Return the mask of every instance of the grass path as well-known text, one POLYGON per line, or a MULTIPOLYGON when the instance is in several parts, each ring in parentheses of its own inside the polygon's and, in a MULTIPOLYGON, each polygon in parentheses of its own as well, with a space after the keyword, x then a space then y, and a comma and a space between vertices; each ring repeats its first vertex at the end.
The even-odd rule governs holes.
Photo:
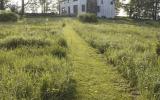
POLYGON ((66 26, 64 29, 64 34, 71 49, 71 53, 70 55, 73 62, 73 78, 76 82, 76 90, 77 92, 75 96, 76 100, 130 100, 129 97, 130 97, 128 93, 126 92, 125 91, 127 87, 126 83, 120 75, 111 67, 106 65, 101 56, 97 54, 95 50, 88 45, 79 35, 75 33, 71 26, 66 26))

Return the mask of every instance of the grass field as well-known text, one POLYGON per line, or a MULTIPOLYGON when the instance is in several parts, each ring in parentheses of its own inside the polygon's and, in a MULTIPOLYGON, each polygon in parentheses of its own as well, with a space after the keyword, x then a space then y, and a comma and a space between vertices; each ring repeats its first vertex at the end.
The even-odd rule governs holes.
POLYGON ((138 93, 133 92, 133 94, 139 94, 140 96, 140 100, 150 100, 155 99, 159 100, 160 98, 160 65, 159 50, 160 46, 158 45, 160 40, 160 24, 155 22, 153 23, 145 21, 140 22, 135 22, 131 20, 127 21, 128 20, 100 20, 102 21, 98 24, 90 24, 75 22, 73 26, 75 26, 74 29, 81 37, 89 43, 92 47, 97 49, 99 53, 104 55, 104 59, 105 59, 107 63, 111 65, 117 69, 125 79, 129 80, 129 85, 135 89, 133 91, 137 90, 138 93))
POLYGON ((101 20, 97 23, 93 24, 86 23, 82 23, 75 19, 65 18, 27 18, 15 23, 0 23, 0 100, 159 100, 160 98, 160 56, 160 24, 157 22, 135 22, 131 20, 101 20))
POLYGON ((39 99, 46 100, 58 100, 67 99, 67 95, 72 95, 69 90, 72 90, 71 69, 72 65, 67 56, 68 56, 69 49, 66 41, 62 33, 63 22, 54 20, 53 19, 51 23, 46 21, 46 19, 27 19, 17 23, 1 23, 0 26, 0 99, 3 100, 41 100, 39 99))

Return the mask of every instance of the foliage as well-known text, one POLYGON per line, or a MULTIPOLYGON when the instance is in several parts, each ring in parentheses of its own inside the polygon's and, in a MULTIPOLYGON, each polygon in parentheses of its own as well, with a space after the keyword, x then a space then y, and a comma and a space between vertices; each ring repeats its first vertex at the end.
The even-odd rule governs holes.
POLYGON ((0 3, 0 10, 5 10, 6 4, 9 0, 1 0, 0 3))
POLYGON ((4 22, 11 21, 17 21, 18 19, 18 15, 12 12, 2 11, 0 11, 0 21, 4 22))
POLYGON ((128 3, 130 4, 124 4, 123 7, 127 12, 129 16, 129 17, 137 19, 147 19, 145 18, 149 19, 152 19, 157 20, 160 12, 160 1, 158 0, 132 0, 128 3))
POLYGON ((98 20, 95 14, 88 13, 86 14, 79 15, 79 20, 83 22, 87 22, 92 23, 98 22, 98 20))
POLYGON ((15 49, 15 48, 24 46, 31 47, 29 46, 34 47, 38 47, 36 48, 41 47, 52 45, 51 44, 51 42, 46 40, 32 38, 26 39, 28 38, 20 37, 7 37, 6 39, 2 40, 0 44, 0 48, 7 49, 15 49))
POLYGON ((157 45, 157 47, 156 51, 157 55, 159 55, 160 57, 160 41, 157 45))

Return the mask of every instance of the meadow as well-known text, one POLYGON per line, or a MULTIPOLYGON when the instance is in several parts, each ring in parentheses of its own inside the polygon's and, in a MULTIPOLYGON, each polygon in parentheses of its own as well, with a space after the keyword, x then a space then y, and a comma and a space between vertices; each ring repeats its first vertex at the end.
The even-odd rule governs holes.
POLYGON ((76 18, 25 18, 16 22, 0 22, 0 100, 159 100, 160 98, 160 31, 160 22, 144 21, 136 21, 128 19, 113 19, 109 20, 103 19, 99 19, 99 22, 93 23, 87 23, 78 21, 76 18))
POLYGON ((100 20, 100 22, 99 23, 91 24, 75 22, 73 26, 75 26, 74 29, 89 45, 96 49, 97 49, 97 53, 102 54, 107 64, 111 64, 113 68, 117 69, 120 74, 126 79, 127 79, 132 89, 128 90, 134 95, 138 95, 139 100, 159 100, 160 98, 160 59, 159 55, 160 49, 160 25, 158 22, 146 21, 141 21, 125 20, 121 19, 123 20, 100 20))
POLYGON ((72 65, 68 58, 68 54, 69 50, 67 43, 62 33, 62 30, 64 26, 63 22, 59 20, 49 19, 41 19, 39 18, 35 19, 29 18, 31 19, 25 19, 21 21, 13 23, 13 22, 4 23, 0 23, 0 100, 57 100, 63 100, 65 97, 65 100, 72 94, 69 90, 72 90, 71 69, 72 65))

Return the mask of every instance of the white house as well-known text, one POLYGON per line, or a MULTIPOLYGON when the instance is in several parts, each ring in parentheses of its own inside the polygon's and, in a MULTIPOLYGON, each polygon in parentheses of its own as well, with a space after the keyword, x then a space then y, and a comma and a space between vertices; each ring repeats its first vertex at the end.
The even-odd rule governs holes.
POLYGON ((75 16, 86 13, 94 13, 99 17, 114 18, 115 16, 115 7, 114 0, 62 0, 60 3, 60 14, 63 15, 75 15, 75 16))

